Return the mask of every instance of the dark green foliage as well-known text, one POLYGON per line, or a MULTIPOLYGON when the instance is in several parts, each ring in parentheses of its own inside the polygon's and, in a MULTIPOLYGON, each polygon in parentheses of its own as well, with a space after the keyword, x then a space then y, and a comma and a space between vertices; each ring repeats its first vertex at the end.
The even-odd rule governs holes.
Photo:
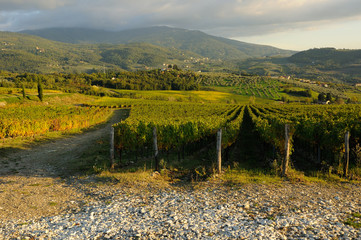
POLYGON ((322 102, 326 101, 326 94, 324 93, 320 93, 318 96, 318 100, 322 102))
POLYGON ((326 96, 326 101, 332 101, 332 97, 331 93, 327 93, 326 96))
POLYGON ((0 78, 6 78, 6 86, 10 87, 27 88, 38 88, 38 95, 40 100, 42 100, 40 93, 43 87, 50 89, 55 89, 62 90, 66 92, 77 92, 86 94, 102 96, 109 95, 119 95, 113 91, 102 88, 98 88, 93 86, 117 89, 140 90, 198 90, 199 86, 196 82, 200 77, 194 73, 189 71, 177 71, 172 69, 162 70, 158 69, 159 70, 129 72, 116 72, 96 73, 88 74, 84 73, 78 74, 33 74, 31 73, 19 74, 4 72, 0 72, 0 78))
POLYGON ((130 72, 116 72, 109 74, 113 77, 109 78, 105 78, 100 74, 93 74, 91 82, 94 85, 110 88, 120 89, 139 90, 198 90, 198 84, 196 84, 196 80, 200 77, 192 72, 188 72, 172 70, 171 69, 165 70, 159 70, 144 71, 130 72))
POLYGON ((284 92, 291 95, 297 96, 308 97, 312 97, 312 95, 311 90, 295 90, 285 89, 284 92))

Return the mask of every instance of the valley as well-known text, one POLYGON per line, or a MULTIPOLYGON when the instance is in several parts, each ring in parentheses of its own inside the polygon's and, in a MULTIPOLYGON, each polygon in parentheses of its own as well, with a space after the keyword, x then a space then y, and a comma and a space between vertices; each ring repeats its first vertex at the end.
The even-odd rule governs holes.
POLYGON ((114 32, 100 30, 55 28, 20 32, 0 32, 0 177, 0 238, 11 239, 156 239, 179 238, 211 239, 234 238, 317 239, 360 238, 361 125, 360 50, 314 49, 298 52, 242 42, 210 35, 197 31, 166 27, 151 27, 114 32))

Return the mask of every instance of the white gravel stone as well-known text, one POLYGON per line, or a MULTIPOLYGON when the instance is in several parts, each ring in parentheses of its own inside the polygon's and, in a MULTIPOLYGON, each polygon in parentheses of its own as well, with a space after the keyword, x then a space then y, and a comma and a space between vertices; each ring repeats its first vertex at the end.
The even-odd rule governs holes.
MULTIPOLYGON (((361 239, 361 230, 343 224, 351 212, 361 212, 360 198, 350 197, 343 200, 337 199, 327 188, 317 187, 317 190, 300 185, 286 185, 282 187, 271 187, 255 185, 255 190, 249 187, 241 190, 235 190, 223 188, 211 190, 206 189, 190 191, 182 190, 167 190, 134 194, 114 194, 110 204, 101 201, 90 204, 77 213, 55 216, 29 221, 25 224, 18 222, 4 222, 0 220, 0 239, 111 239, 333 239, 361 239)), ((336 194, 342 196, 342 191, 336 194)))

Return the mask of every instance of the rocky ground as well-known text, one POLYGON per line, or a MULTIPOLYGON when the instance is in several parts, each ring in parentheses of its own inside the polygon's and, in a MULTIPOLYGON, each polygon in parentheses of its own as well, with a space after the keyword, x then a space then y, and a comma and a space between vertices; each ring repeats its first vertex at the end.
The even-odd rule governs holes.
MULTIPOLYGON (((343 223, 351 218, 353 213, 359 213, 361 209, 360 195, 361 191, 359 186, 348 184, 342 186, 308 185, 292 184, 286 183, 281 185, 248 185, 230 188, 222 186, 216 187, 213 183, 204 185, 198 188, 182 187, 159 190, 145 188, 144 190, 113 186, 112 195, 107 200, 91 202, 76 213, 67 213, 23 222, 15 221, 1 221, 0 235, 7 239, 159 239, 361 239, 361 230, 343 223)), ((100 187, 97 194, 106 195, 100 187)))
POLYGON ((142 185, 128 186, 118 182, 99 182, 96 176, 91 175, 86 177, 69 175, 63 176, 72 169, 67 168, 69 161, 81 158, 82 154, 94 146, 109 129, 109 124, 97 130, 66 139, 56 141, 26 150, 19 150, 5 156, 0 156, 2 167, 0 171, 0 239, 361 239, 360 221, 361 217, 361 186, 349 183, 341 183, 337 185, 313 184, 293 184, 286 182, 279 184, 252 184, 230 187, 214 182, 209 182, 162 187, 155 187, 147 183, 142 185))

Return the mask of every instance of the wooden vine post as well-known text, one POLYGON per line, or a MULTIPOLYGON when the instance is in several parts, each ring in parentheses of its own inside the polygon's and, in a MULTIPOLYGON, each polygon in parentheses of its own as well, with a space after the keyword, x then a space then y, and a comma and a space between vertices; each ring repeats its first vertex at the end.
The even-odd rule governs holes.
POLYGON ((115 166, 114 148, 114 127, 111 127, 110 142, 110 157, 111 169, 113 170, 115 166))
POLYGON ((155 167, 155 171, 159 171, 159 166, 158 151, 157 134, 157 130, 155 126, 153 129, 153 137, 154 151, 155 167))
POLYGON ((222 129, 219 129, 217 132, 217 144, 216 148, 217 154, 217 170, 218 174, 221 174, 222 168, 221 164, 222 164, 221 148, 222 138, 222 129))
POLYGON ((344 172, 344 176, 347 177, 348 177, 349 160, 349 150, 350 152, 349 145, 350 133, 348 130, 345 134, 345 159, 344 172))
POLYGON ((318 144, 317 149, 317 163, 321 163, 321 148, 320 144, 318 144))
POLYGON ((289 163, 290 153, 290 138, 289 134, 290 128, 289 124, 285 124, 285 155, 283 163, 283 168, 282 175, 285 176, 287 175, 289 163))

